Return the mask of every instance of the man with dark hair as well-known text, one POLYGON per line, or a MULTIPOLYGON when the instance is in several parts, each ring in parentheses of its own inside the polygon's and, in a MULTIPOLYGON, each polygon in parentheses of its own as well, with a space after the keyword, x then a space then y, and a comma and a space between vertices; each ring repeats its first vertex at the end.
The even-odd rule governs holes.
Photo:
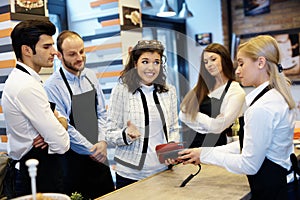
POLYGON ((15 196, 27 195, 31 193, 31 181, 28 172, 28 168, 25 164, 26 161, 33 158, 39 161, 36 180, 37 192, 64 192, 62 186, 62 178, 61 155, 68 151, 70 144, 69 136, 65 128, 58 119, 60 114, 55 110, 51 110, 47 95, 43 87, 41 79, 38 73, 42 67, 48 68, 53 67, 54 56, 58 54, 54 47, 54 42, 52 36, 56 33, 56 28, 50 21, 34 20, 23 21, 16 25, 11 34, 12 45, 17 59, 17 67, 13 69, 5 83, 2 98, 2 104, 6 125, 8 140, 8 154, 18 165, 12 167, 16 167, 16 187, 15 196))
POLYGON ((85 199, 94 199, 114 190, 114 185, 107 158, 107 144, 105 138, 106 111, 105 106, 104 96, 95 73, 92 70, 85 68, 86 56, 84 47, 84 43, 80 35, 72 31, 63 31, 58 36, 57 41, 58 57, 62 63, 62 67, 57 71, 52 74, 45 84, 45 89, 50 100, 56 103, 56 107, 59 112, 68 117, 68 132, 70 136, 71 149, 64 155, 64 160, 66 172, 64 180, 68 195, 73 192, 78 192, 82 194, 85 199))

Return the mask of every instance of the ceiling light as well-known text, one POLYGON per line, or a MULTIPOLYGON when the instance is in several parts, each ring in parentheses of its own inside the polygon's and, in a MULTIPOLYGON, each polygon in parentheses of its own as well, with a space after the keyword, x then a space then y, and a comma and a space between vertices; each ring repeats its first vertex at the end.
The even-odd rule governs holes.
POLYGON ((186 5, 185 0, 182 5, 182 8, 178 15, 178 17, 183 18, 193 17, 193 16, 192 12, 188 10, 187 3, 186 5))
POLYGON ((169 5, 167 0, 164 0, 164 1, 159 11, 159 13, 157 13, 157 16, 162 17, 171 17, 176 15, 176 13, 169 5))

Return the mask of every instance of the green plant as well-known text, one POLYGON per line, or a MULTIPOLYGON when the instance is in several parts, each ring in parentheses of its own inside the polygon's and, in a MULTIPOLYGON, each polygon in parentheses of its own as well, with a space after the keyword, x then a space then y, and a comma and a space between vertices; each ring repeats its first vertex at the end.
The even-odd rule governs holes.
POLYGON ((70 199, 73 200, 83 200, 83 195, 82 197, 81 193, 75 192, 71 194, 70 199))

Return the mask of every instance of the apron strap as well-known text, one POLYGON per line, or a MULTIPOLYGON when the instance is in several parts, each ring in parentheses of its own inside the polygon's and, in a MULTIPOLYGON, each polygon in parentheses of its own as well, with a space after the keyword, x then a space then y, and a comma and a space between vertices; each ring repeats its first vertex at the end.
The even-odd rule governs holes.
POLYGON ((96 90, 94 85, 86 75, 85 77, 88 81, 95 92, 95 109, 97 110, 98 101, 97 90, 96 90))
POLYGON ((16 67, 18 69, 30 75, 32 75, 22 66, 17 64, 16 67))
POLYGON ((227 84, 224 90, 220 99, 222 102, 224 98, 232 82, 232 80, 229 80, 227 83, 227 84))
POLYGON ((65 83, 70 94, 71 99, 72 101, 73 94, 70 86, 64 73, 62 69, 62 66, 59 70, 60 73, 65 83))
MULTIPOLYGON (((70 86, 64 73, 61 67, 59 70, 59 71, 65 83, 70 94, 71 99, 72 101, 73 93, 70 86)), ((95 92, 96 94, 96 90, 94 85, 86 75, 85 77, 91 85, 91 86, 95 92)), ((96 99, 95 104, 96 108, 98 104, 98 102, 97 93, 96 95, 95 93, 95 101, 96 99)))
MULTIPOLYGON (((254 99, 251 103, 249 107, 251 106, 261 97, 267 92, 271 89, 270 85, 269 85, 265 87, 254 99)), ((243 145, 244 133, 242 129, 241 133, 243 133, 239 135, 240 147, 241 151, 243 147, 243 145)), ((242 118, 239 119, 241 120, 245 121, 244 120, 243 116, 242 118)))
POLYGON ((86 75, 85 77, 91 85, 91 87, 95 90, 96 90, 94 86, 94 85, 86 75))
POLYGON ((251 103, 249 107, 251 106, 261 97, 272 88, 270 88, 270 85, 269 85, 265 87, 254 99, 251 103))

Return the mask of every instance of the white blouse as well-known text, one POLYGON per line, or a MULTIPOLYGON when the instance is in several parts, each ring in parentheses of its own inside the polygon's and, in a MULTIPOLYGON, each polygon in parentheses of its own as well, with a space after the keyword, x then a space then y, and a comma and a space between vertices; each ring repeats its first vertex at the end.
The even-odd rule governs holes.
MULTIPOLYGON (((296 114, 294 110, 290 110, 283 96, 275 89, 271 89, 260 98, 250 107, 246 111, 244 115, 245 124, 244 129, 244 140, 242 152, 240 154, 239 142, 234 142, 227 145, 215 147, 216 148, 202 148, 200 159, 202 163, 217 165, 225 168, 232 173, 251 175, 256 174, 260 168, 265 158, 267 158, 277 164, 289 170, 291 166, 289 155, 294 151, 293 146, 293 134, 296 114)), ((253 100, 269 83, 266 82, 248 94, 246 98, 247 107, 253 100)))
MULTIPOLYGON (((216 118, 212 118, 205 114, 198 112, 195 120, 193 121, 190 116, 185 114, 181 110, 179 114, 179 119, 192 129, 200 133, 216 133, 218 134, 222 132, 232 124, 241 114, 245 99, 245 93, 244 89, 240 86, 238 82, 233 81, 230 86, 222 102, 220 110, 220 114, 216 118)), ((209 97, 213 97, 219 99, 220 99, 223 92, 227 84, 225 84, 218 88, 209 94, 209 97)))

